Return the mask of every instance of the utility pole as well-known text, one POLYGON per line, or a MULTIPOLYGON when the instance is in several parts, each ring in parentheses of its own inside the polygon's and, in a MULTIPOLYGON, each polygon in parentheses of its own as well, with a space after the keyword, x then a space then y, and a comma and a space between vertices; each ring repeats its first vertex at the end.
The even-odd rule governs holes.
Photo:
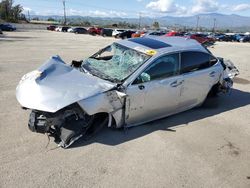
POLYGON ((196 32, 198 32, 198 30, 200 18, 201 17, 197 16, 197 23, 196 28, 196 32))
POLYGON ((214 20, 213 31, 215 34, 216 22, 217 21, 215 17, 214 20))
POLYGON ((139 27, 139 31, 141 28, 141 20, 142 14, 143 13, 139 12, 139 25, 138 23, 139 27))
POLYGON ((64 12, 64 24, 65 26, 67 22, 66 17, 66 13, 65 4, 65 0, 63 0, 63 4, 64 12))
POLYGON ((28 9, 28 15, 29 23, 31 19, 30 18, 30 13, 28 9))

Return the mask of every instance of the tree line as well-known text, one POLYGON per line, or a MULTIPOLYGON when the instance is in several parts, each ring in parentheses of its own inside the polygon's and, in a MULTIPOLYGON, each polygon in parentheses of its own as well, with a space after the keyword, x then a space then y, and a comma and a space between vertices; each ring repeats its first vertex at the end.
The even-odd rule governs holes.
POLYGON ((14 5, 14 1, 12 0, 2 0, 0 3, 0 19, 4 20, 8 22, 18 22, 20 20, 26 20, 25 15, 21 12, 23 12, 23 8, 20 4, 14 5))

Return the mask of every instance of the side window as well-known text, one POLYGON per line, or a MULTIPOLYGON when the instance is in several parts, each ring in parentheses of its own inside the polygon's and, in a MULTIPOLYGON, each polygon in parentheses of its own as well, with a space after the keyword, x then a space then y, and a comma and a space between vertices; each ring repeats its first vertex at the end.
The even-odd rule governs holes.
POLYGON ((150 65, 134 82, 133 84, 137 84, 151 81, 153 80, 162 79, 176 75, 179 73, 179 53, 175 54, 174 54, 163 56, 159 58, 150 65))
POLYGON ((208 68, 213 65, 216 64, 217 61, 218 60, 209 54, 201 52, 183 52, 181 55, 181 73, 186 73, 191 72, 208 68))

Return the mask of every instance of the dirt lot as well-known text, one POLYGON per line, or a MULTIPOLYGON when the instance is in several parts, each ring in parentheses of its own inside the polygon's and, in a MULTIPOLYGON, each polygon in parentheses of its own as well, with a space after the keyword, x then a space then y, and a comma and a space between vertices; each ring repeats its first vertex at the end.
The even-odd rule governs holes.
POLYGON ((31 133, 27 128, 28 112, 21 109, 15 98, 15 88, 22 75, 36 68, 52 55, 59 54, 67 63, 74 59, 81 59, 90 55, 100 48, 113 41, 115 39, 63 33, 58 33, 43 31, 35 31, 31 32, 18 32, 5 34, 5 38, 0 38, 0 150, 0 187, 117 187, 188 187, 192 188, 209 187, 250 187, 250 70, 249 66, 250 56, 250 44, 230 43, 219 43, 211 50, 218 56, 229 58, 234 62, 241 72, 230 95, 220 97, 211 101, 204 107, 192 110, 161 120, 145 125, 129 129, 125 131, 106 129, 95 138, 87 142, 80 141, 72 148, 65 150, 60 148, 54 149, 56 145, 52 142, 46 149, 47 136, 31 133))

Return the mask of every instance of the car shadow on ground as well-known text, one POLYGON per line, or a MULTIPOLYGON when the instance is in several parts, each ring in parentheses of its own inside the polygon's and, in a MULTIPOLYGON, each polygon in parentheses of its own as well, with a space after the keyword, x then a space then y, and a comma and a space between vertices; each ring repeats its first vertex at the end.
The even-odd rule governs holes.
MULTIPOLYGON (((79 147, 87 145, 94 143, 99 143, 113 146, 118 145, 149 134, 156 131, 166 131, 177 132, 176 127, 181 125, 186 127, 191 122, 199 120, 216 115, 232 110, 249 105, 250 103, 250 93, 242 91, 236 89, 232 89, 230 93, 226 95, 220 94, 220 96, 213 98, 209 98, 202 107, 197 108, 165 118, 135 127, 133 127, 126 129, 117 129, 105 128, 91 139, 87 141, 80 140, 74 144, 71 148, 79 147)), ((215 124, 210 126, 216 126, 215 124)))
POLYGON ((0 36, 0 41, 3 42, 10 42, 23 41, 28 39, 32 39, 37 37, 22 36, 12 36, 4 34, 3 34, 1 35, 0 36))

